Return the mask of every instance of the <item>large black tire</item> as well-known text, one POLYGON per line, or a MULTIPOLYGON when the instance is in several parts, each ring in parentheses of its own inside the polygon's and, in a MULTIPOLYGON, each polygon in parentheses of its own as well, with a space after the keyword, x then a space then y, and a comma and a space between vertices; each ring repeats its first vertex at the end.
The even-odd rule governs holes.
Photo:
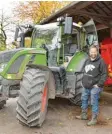
POLYGON ((0 109, 2 109, 6 103, 6 100, 2 100, 1 102, 1 96, 0 98, 0 109))
MULTIPOLYGON (((3 85, 0 85, 0 109, 2 109, 6 103, 6 101, 8 97, 6 97, 6 96, 2 91, 4 87, 3 85)), ((5 90, 7 90, 6 88, 5 90)))
POLYGON ((36 127, 34 126, 40 127, 45 119, 45 116, 47 112, 48 98, 48 94, 47 81, 45 76, 45 72, 42 71, 42 70, 31 68, 30 68, 26 70, 23 76, 23 79, 21 83, 20 84, 20 88, 19 97, 17 103, 17 110, 16 108, 17 114, 17 118, 22 125, 26 125, 30 127, 36 127), (44 100, 44 104, 43 106, 43 102, 44 100), (45 96, 45 97, 43 96, 44 94, 45 96))
POLYGON ((75 96, 72 98, 70 98, 70 102, 76 105, 79 105, 80 107, 81 103, 81 97, 83 89, 82 82, 83 73, 81 72, 77 73, 76 74, 76 83, 75 92, 75 96))

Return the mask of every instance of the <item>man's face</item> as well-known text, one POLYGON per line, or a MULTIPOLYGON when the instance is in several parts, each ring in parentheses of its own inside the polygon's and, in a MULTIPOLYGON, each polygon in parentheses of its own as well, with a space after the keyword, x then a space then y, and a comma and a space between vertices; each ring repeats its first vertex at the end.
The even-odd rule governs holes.
POLYGON ((96 58, 98 54, 97 49, 95 48, 91 48, 89 52, 90 58, 95 59, 96 59, 96 58))

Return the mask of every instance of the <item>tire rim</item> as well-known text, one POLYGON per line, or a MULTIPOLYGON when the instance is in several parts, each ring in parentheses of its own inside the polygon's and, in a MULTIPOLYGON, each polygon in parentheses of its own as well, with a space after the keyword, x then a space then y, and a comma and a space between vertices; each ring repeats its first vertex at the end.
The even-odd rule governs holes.
POLYGON ((41 112, 44 112, 45 110, 45 109, 47 102, 47 89, 48 91, 47 83, 44 88, 43 94, 42 97, 42 103, 41 112))

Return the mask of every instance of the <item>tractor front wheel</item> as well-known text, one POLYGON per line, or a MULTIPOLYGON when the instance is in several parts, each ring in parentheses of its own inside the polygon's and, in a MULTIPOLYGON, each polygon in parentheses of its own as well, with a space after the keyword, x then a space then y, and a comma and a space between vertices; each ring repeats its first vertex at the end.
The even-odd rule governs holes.
POLYGON ((48 97, 48 89, 47 82, 45 78, 45 72, 41 70, 32 68, 30 68, 26 70, 23 76, 23 79, 21 83, 20 84, 20 88, 19 97, 17 103, 17 110, 16 108, 17 114, 17 118, 21 124, 26 125, 30 127, 36 127, 34 126, 40 127, 45 119, 46 113, 47 113, 48 97))

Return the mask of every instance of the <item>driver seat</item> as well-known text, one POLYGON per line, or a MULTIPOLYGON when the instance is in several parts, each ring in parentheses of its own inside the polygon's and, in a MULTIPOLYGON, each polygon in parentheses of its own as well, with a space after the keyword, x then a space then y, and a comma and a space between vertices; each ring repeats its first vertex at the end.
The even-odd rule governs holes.
POLYGON ((70 46, 69 53, 73 55, 72 56, 76 53, 77 49, 77 45, 75 44, 71 44, 70 46))

